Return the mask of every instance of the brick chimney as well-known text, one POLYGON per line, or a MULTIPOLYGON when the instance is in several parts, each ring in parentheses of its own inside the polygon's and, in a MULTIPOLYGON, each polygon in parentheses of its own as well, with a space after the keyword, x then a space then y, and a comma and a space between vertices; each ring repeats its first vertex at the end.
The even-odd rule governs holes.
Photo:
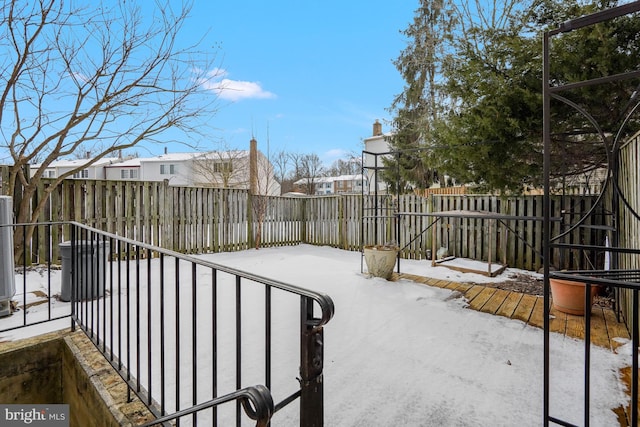
POLYGON ((258 163, 257 142, 255 138, 250 139, 249 165, 249 176, 250 190, 250 194, 254 195, 258 195, 258 163))
POLYGON ((378 136, 382 135, 382 126, 377 118, 373 125, 373 136, 378 136))

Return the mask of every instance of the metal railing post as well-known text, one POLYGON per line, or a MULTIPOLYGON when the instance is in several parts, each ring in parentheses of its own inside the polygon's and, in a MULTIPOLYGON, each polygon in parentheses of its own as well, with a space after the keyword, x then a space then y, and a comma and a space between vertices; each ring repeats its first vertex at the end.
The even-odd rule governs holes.
POLYGON ((313 300, 302 295, 301 300, 301 354, 300 381, 301 385, 300 406, 300 427, 316 427, 323 426, 323 359, 324 355, 323 348, 323 327, 313 326, 317 323, 313 316, 313 300))

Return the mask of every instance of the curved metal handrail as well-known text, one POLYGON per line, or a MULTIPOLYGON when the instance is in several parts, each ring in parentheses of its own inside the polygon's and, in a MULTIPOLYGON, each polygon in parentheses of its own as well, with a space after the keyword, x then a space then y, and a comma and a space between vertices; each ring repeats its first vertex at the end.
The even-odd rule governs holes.
POLYGON ((250 387, 244 388, 228 394, 191 407, 187 409, 181 410, 172 414, 160 417, 154 420, 141 425, 139 427, 148 427, 164 423, 202 410, 207 409, 236 400, 240 400, 243 408, 247 416, 251 419, 256 421, 256 427, 266 427, 275 411, 273 399, 269 389, 262 385, 257 385, 250 387))
POLYGON ((322 313, 321 317, 313 321, 312 325, 316 327, 321 327, 329 322, 335 313, 335 306, 332 300, 328 295, 293 285, 280 281, 271 279, 244 271, 173 251, 130 239, 107 232, 73 221, 65 222, 65 223, 84 229, 93 233, 97 234, 159 253, 179 259, 184 261, 191 262, 220 271, 245 278, 262 284, 305 297, 310 298, 319 305, 322 313))

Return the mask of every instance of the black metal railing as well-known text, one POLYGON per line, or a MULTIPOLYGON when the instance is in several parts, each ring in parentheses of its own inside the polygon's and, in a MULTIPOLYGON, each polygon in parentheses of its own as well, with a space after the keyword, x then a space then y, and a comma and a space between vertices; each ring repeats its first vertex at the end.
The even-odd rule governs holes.
MULTIPOLYGON (((564 420, 559 414, 549 413, 550 398, 550 376, 551 354, 549 340, 551 311, 551 296, 549 279, 561 279, 584 284, 584 350, 583 378, 584 394, 583 398, 584 408, 582 423, 587 427, 590 423, 590 410, 591 394, 598 392, 591 387, 591 380, 594 373, 591 364, 591 355, 593 343, 591 339, 592 325, 592 317, 591 308, 593 304, 591 289, 596 286, 608 287, 615 291, 626 289, 632 292, 632 303, 631 318, 624 319, 631 329, 630 384, 630 400, 625 415, 630 426, 638 426, 638 403, 640 379, 639 372, 639 354, 640 338, 638 325, 640 324, 640 270, 624 269, 601 269, 591 270, 550 271, 545 278, 545 315, 546 323, 544 332, 546 345, 544 357, 545 373, 545 415, 544 424, 552 423, 565 426, 573 426, 577 425, 564 420)), ((549 245, 560 250, 581 250, 586 251, 603 250, 616 255, 625 254, 640 255, 640 249, 634 249, 614 247, 598 247, 591 245, 571 245, 558 243, 549 245)))
MULTIPOLYGON (((71 240, 60 245, 52 244, 45 258, 49 272, 59 257, 62 262, 60 298, 68 292, 71 323, 83 331, 128 384, 128 399, 134 392, 160 420, 174 420, 175 425, 241 426, 244 413, 259 425, 267 425, 272 415, 286 425, 297 423, 302 426, 323 426, 323 327, 334 315, 333 301, 326 295, 207 261, 199 257, 188 256, 120 237, 76 223, 64 223, 65 233, 71 240), (221 404, 235 400, 235 409, 221 404), (299 411, 295 411, 290 403, 299 401, 299 411)), ((38 224, 45 228, 60 227, 58 223, 38 224)), ((30 325, 25 312, 24 325, 30 325)))
MULTIPOLYGON (((1 229, 5 227, 12 228, 15 235, 20 236, 17 240, 12 241, 19 255, 15 260, 15 280, 14 284, 15 295, 11 295, 12 313, 11 317, 0 318, 0 332, 9 332, 29 326, 33 326, 54 321, 60 321, 71 316, 71 305, 62 303, 58 288, 60 284, 60 265, 57 245, 42 245, 38 247, 32 247, 26 231, 32 224, 0 224, 1 229), (35 290, 33 284, 28 282, 31 272, 37 273, 34 277, 38 277, 41 282, 35 290), (42 306, 46 307, 43 311, 42 306)), ((49 222, 38 224, 33 233, 45 237, 48 241, 52 241, 52 236, 57 234, 63 223, 49 222)), ((15 248, 1 247, 1 251, 9 251, 15 248)))

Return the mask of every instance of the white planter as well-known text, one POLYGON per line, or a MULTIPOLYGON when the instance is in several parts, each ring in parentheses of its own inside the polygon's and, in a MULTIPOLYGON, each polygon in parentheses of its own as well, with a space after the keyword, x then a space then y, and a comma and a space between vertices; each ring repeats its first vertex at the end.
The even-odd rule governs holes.
POLYGON ((373 246, 364 246, 364 254, 365 260, 369 274, 376 277, 381 277, 388 280, 391 278, 397 257, 398 249, 396 246, 377 245, 373 246))

